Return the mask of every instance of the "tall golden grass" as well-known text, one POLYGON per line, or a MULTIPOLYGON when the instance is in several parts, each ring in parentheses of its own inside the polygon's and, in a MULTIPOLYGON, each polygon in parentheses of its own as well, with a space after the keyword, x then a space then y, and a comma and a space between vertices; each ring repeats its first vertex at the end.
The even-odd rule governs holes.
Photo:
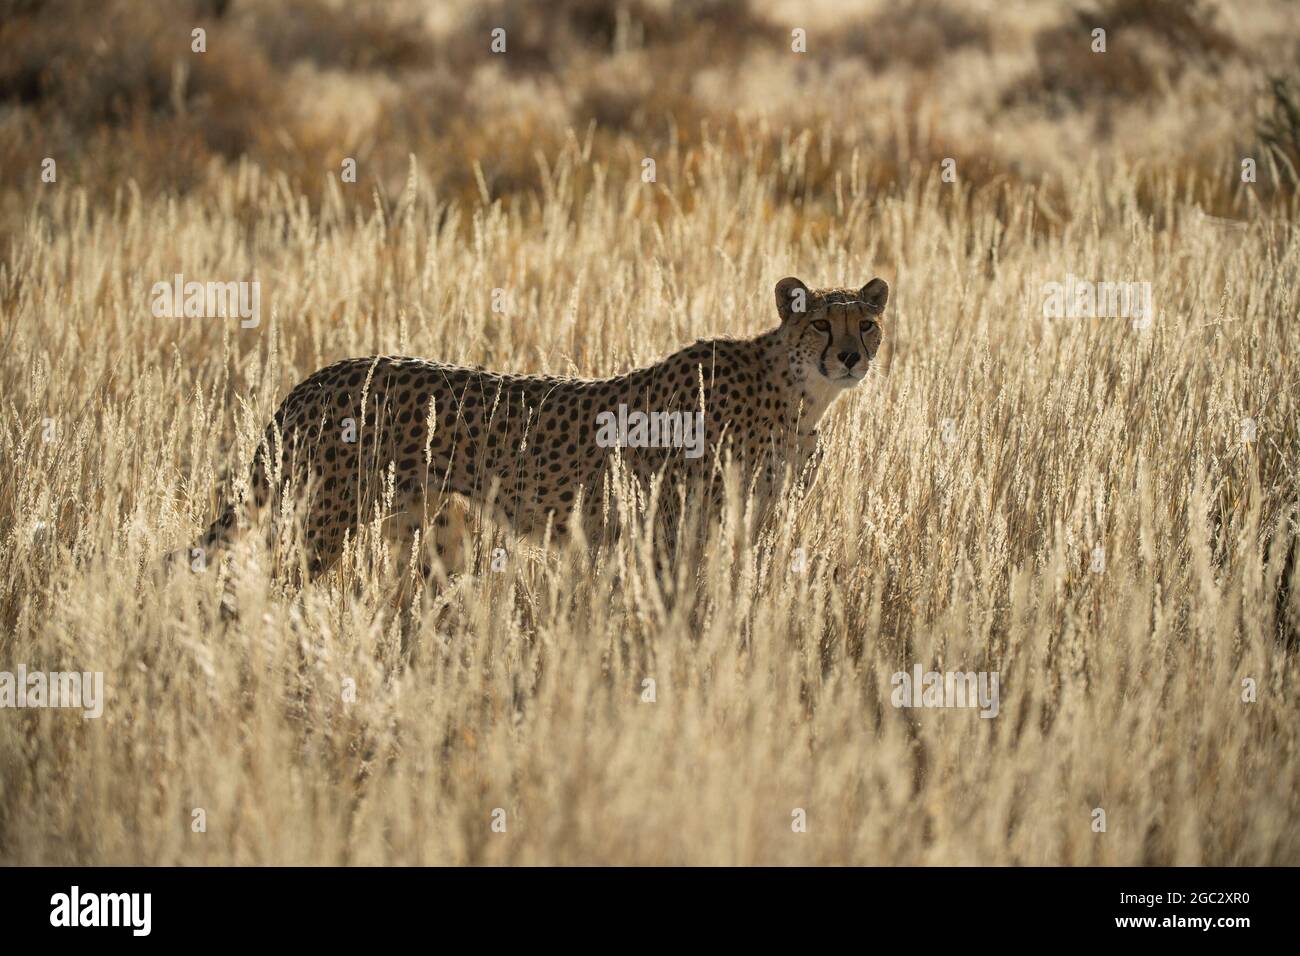
POLYGON ((0 722, 0 854, 10 863, 1297 863, 1297 659, 1285 644, 1300 619, 1294 564, 1298 431, 1295 300, 1300 254, 1290 213, 1229 229, 1170 194, 1163 227, 1142 216, 1131 171, 1086 172, 1044 237, 1034 194, 962 191, 921 170, 897 197, 880 199, 848 175, 836 214, 815 229, 777 197, 781 183, 706 145, 687 185, 668 162, 660 179, 577 192, 578 147, 550 159, 547 194, 534 210, 448 207, 414 175, 393 207, 349 218, 330 198, 313 214, 283 184, 244 165, 207 198, 156 201, 126 192, 113 210, 94 215, 73 188, 38 203, 5 271, 0 583, 3 661, 36 669, 104 671, 108 702, 100 720, 56 710, 5 711, 0 722), (775 323, 770 285, 787 271, 817 282, 855 282, 881 272, 895 283, 879 370, 831 411, 819 481, 754 544, 734 511, 666 583, 655 579, 643 543, 630 535, 605 551, 547 548, 484 529, 510 557, 499 574, 484 561, 395 614, 383 566, 358 560, 301 591, 277 583, 256 548, 241 549, 228 569, 154 579, 156 556, 189 541, 215 513, 222 476, 239 479, 274 404, 297 379, 338 355, 396 351, 522 371, 615 373, 705 334, 751 335, 775 323), (148 285, 175 273, 261 279, 265 319, 255 330, 222 319, 153 319, 148 285), (1068 273, 1151 282, 1158 314, 1147 331, 1122 319, 1044 320, 1038 289, 1068 273), (928 669, 999 672, 1000 715, 892 707, 890 675, 919 663, 928 669), (513 289, 516 312, 501 317, 488 308, 491 288, 513 289))
POLYGON ((1293 16, 1273 1, 1226 9, 1158 0, 1101 0, 1083 13, 1004 3, 745 4, 742 0, 578 0, 532 5, 187 0, 189 13, 135 0, 0 0, 0 671, 103 671, 107 700, 98 720, 71 709, 0 709, 0 864, 1300 864, 1300 569, 1299 254, 1293 16), (639 533, 599 546, 528 541, 479 519, 468 563, 449 583, 411 590, 381 536, 365 532, 339 568, 305 588, 273 573, 273 558, 248 540, 202 573, 161 573, 159 557, 191 543, 240 485, 274 407, 300 378, 341 357, 396 352, 508 371, 601 376, 649 363, 704 335, 750 336, 776 324, 772 285, 788 273, 821 287, 887 277, 893 289, 878 366, 822 423, 825 454, 816 482, 758 528, 744 494, 664 571, 639 533), (187 280, 261 283, 261 321, 155 318, 150 288, 180 272, 187 280), (1151 283, 1153 320, 1044 318, 1044 287, 1070 277, 1151 283), (999 713, 894 707, 892 676, 915 668, 998 673, 999 713), (489 59, 482 34, 497 21, 510 25, 511 55, 489 59), (1110 28, 1111 52, 1099 58, 1086 46, 1093 21, 1110 28), (190 20, 209 28, 209 54, 190 55, 190 20), (809 56, 789 51, 791 25, 808 27, 809 56), (358 159, 358 183, 339 181, 343 157, 358 159), (40 182, 43 158, 58 160, 58 181, 40 182), (1241 182, 1241 158, 1257 160, 1258 181, 1241 182))

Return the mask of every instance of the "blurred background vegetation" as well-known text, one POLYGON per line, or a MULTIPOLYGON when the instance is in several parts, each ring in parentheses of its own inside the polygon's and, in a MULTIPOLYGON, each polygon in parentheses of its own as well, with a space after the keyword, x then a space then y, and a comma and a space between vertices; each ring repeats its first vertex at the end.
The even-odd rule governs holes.
POLYGON ((1248 216, 1248 203, 1291 200, 1300 163, 1300 114, 1295 105, 1300 23, 1293 4, 1269 0, 1217 6, 1203 0, 1093 0, 1072 4, 971 0, 758 3, 751 0, 438 0, 0 0, 0 226, 6 235, 29 210, 45 156, 56 159, 60 183, 84 186, 93 201, 112 202, 121 188, 182 193, 201 190, 244 157, 315 201, 347 156, 357 160, 359 182, 349 198, 369 206, 400 193, 413 153, 443 199, 527 201, 544 191, 548 165, 562 149, 580 150, 591 179, 640 176, 642 158, 653 156, 678 201, 687 202, 695 147, 706 139, 743 153, 760 174, 780 163, 785 198, 815 216, 833 213, 837 174, 859 160, 872 187, 890 192, 952 157, 966 187, 1035 181, 1048 197, 1089 162, 1141 164, 1144 182, 1175 169, 1209 212, 1248 216), (1245 197, 1239 167, 1246 155, 1257 159, 1259 181, 1245 197), (506 29, 506 53, 490 52, 491 30, 506 29), (806 30, 807 53, 791 52, 793 29, 806 30), (1107 30, 1107 53, 1093 53, 1091 32, 1107 30), (206 53, 191 52, 191 33, 206 30, 206 53), (806 137, 792 164, 788 147, 806 137))

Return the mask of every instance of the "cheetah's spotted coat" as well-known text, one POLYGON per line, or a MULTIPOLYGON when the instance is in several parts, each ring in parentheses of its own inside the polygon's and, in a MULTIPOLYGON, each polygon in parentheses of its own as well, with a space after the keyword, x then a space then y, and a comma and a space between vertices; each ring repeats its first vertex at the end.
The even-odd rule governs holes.
MULTIPOLYGON (((803 471, 816 447, 816 424, 834 397, 863 378, 881 342, 879 319, 889 295, 885 281, 875 278, 861 289, 814 290, 789 277, 776 284, 779 327, 749 340, 701 340, 653 365, 612 378, 595 380, 501 374, 404 357, 376 356, 342 360, 317 371, 294 388, 279 407, 258 451, 251 475, 250 511, 265 509, 282 490, 293 490, 303 521, 309 572, 317 575, 339 560, 347 534, 371 519, 383 503, 385 523, 409 534, 446 521, 440 501, 449 492, 490 506, 522 534, 547 528, 562 536, 576 518, 589 533, 599 531, 607 475, 616 449, 598 445, 596 417, 621 405, 645 412, 704 412, 706 455, 691 460, 678 448, 623 448, 616 450, 639 483, 661 475, 674 488, 682 478, 711 475, 725 456, 774 492, 785 475, 803 471), (394 496, 383 502, 390 482, 394 496)), ((211 550, 225 544, 239 524, 237 507, 231 504, 210 528, 199 545, 211 550)))

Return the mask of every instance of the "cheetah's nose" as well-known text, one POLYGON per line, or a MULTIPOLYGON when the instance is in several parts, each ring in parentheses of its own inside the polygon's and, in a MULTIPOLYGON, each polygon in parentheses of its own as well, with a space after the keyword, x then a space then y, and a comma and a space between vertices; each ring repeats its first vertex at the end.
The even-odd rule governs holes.
POLYGON ((858 352, 853 352, 841 351, 838 355, 838 357, 847 369, 851 369, 857 364, 861 357, 858 352))

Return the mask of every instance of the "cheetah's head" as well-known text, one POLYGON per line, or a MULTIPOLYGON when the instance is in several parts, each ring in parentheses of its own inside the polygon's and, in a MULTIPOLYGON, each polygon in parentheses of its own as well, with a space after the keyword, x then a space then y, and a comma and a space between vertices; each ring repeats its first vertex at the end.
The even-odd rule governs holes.
POLYGON ((780 279, 775 288, 777 308, 781 318, 781 332, 789 352, 792 369, 798 379, 807 384, 842 389, 853 387, 864 378, 882 340, 880 321, 888 298, 889 288, 882 278, 874 278, 860 289, 810 289, 797 277, 780 279))

